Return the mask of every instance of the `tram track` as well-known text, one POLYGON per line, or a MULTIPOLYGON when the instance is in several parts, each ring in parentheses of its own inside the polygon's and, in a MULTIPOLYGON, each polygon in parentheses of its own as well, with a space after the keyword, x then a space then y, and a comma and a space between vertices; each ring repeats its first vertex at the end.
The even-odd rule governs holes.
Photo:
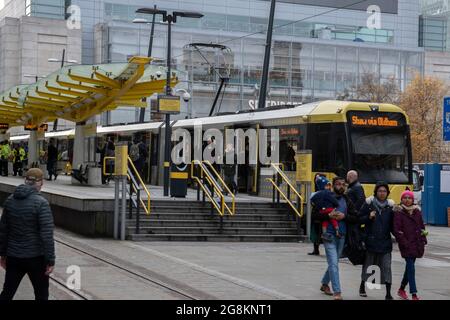
MULTIPOLYGON (((179 289, 157 280, 118 263, 113 262, 106 258, 98 256, 97 254, 90 252, 84 248, 80 248, 73 244, 59 238, 55 236, 54 241, 58 244, 65 247, 77 252, 78 253, 83 256, 85 256, 95 260, 103 264, 125 273, 133 277, 141 280, 152 285, 168 291, 173 293, 181 299, 198 300, 198 298, 179 289)), ((69 287, 60 280, 52 276, 51 279, 59 285, 62 286, 78 297, 83 300, 91 300, 95 298, 86 294, 82 291, 69 289, 69 287)), ((102 297, 97 297, 100 299, 102 297)))

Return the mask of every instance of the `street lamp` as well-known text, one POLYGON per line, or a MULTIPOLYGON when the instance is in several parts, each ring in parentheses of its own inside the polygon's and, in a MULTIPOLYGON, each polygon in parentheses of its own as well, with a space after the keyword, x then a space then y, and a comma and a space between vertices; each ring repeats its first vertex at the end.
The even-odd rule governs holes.
MULTIPOLYGON (((60 62, 61 64, 61 68, 63 68, 65 62, 73 64, 77 64, 79 62, 75 60, 65 60, 65 50, 64 48, 62 54, 62 58, 63 59, 59 60, 55 58, 50 58, 49 57, 48 62, 60 62)), ((53 131, 57 131, 58 123, 58 119, 55 119, 53 127, 53 131)))
MULTIPOLYGON (((167 62, 166 95, 171 95, 171 89, 170 85, 171 79, 171 27, 172 23, 176 23, 177 17, 194 18, 202 18, 203 14, 195 12, 188 12, 174 11, 170 14, 165 10, 159 10, 155 8, 141 8, 136 11, 136 13, 158 15, 162 15, 163 19, 163 22, 167 22, 168 29, 167 44, 167 62)), ((169 196, 169 185, 170 163, 170 145, 171 141, 170 114, 166 113, 165 118, 165 146, 164 169, 164 196, 169 196)))

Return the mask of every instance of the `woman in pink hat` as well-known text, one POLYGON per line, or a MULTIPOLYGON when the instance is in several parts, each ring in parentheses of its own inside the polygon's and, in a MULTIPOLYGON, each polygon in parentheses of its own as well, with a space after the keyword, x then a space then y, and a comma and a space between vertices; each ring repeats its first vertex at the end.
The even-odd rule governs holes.
POLYGON ((423 221, 420 207, 414 204, 414 194, 410 191, 404 191, 401 196, 401 205, 394 207, 394 234, 397 240, 402 257, 406 260, 406 267, 398 294, 400 298, 407 300, 408 296, 405 290, 407 284, 409 284, 410 293, 412 294, 412 300, 418 300, 415 276, 415 260, 424 256, 424 249, 427 242, 426 236, 428 232, 425 230, 425 226, 423 221))

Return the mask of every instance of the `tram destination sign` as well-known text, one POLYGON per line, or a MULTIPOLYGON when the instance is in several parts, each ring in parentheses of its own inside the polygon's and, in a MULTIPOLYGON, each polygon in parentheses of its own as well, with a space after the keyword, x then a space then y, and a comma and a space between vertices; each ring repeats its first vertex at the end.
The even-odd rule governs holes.
POLYGON ((366 112, 348 112, 347 117, 348 121, 352 127, 384 127, 388 128, 401 127, 405 125, 406 123, 404 116, 400 113, 379 113, 375 114, 366 112))
POLYGON ((38 126, 34 124, 27 124, 24 126, 24 130, 29 131, 37 130, 43 132, 49 131, 48 130, 48 124, 44 123, 45 124, 41 124, 38 128, 38 126))

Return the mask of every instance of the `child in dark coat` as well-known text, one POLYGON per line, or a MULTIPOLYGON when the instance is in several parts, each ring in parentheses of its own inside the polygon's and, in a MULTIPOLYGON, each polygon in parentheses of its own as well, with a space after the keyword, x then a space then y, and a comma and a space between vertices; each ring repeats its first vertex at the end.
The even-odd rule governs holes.
MULTIPOLYGON (((316 183, 319 191, 316 192, 311 198, 311 203, 318 208, 320 213, 327 215, 335 210, 339 205, 337 200, 334 195, 330 190, 331 188, 331 183, 324 177, 320 177, 316 183)), ((329 223, 331 223, 336 232, 336 236, 340 238, 338 221, 335 219, 330 219, 330 221, 322 221, 322 237, 326 236, 329 223)))

